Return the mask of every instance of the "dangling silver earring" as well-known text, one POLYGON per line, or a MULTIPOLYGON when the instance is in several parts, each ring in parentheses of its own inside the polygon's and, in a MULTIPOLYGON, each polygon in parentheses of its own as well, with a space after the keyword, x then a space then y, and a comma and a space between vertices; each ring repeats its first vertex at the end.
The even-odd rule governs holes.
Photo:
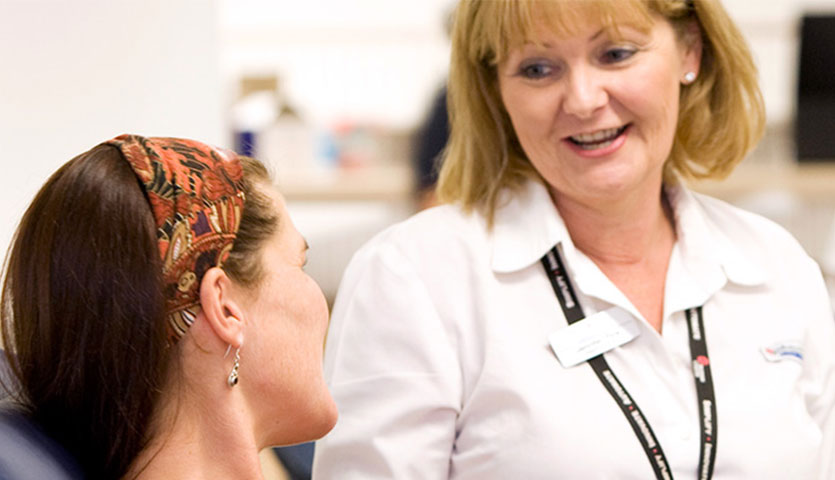
POLYGON ((696 73, 691 71, 684 74, 684 84, 687 85, 691 84, 696 78, 696 73))
POLYGON ((237 348, 235 353, 234 364, 230 373, 227 379, 227 383, 230 388, 234 387, 238 383, 239 375, 238 377, 240 356, 239 357, 240 348, 237 348))

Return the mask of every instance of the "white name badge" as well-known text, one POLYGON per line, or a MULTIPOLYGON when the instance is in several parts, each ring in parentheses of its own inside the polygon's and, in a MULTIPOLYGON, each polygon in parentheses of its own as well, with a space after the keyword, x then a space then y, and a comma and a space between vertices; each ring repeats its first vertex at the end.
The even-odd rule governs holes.
POLYGON ((587 317, 555 332, 548 338, 551 347, 561 364, 566 368, 572 367, 603 353, 629 342, 639 335, 639 328, 632 316, 621 308, 614 307, 587 317))

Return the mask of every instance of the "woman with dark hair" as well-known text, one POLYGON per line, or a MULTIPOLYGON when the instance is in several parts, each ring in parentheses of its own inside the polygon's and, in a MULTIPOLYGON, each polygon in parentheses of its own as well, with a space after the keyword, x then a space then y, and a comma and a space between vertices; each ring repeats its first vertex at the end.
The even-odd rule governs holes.
POLYGON ((2 328, 15 387, 14 398, 34 424, 68 450, 89 478, 260 478, 259 450, 268 446, 313 440, 327 433, 336 421, 336 410, 321 375, 322 344, 327 322, 327 306, 318 285, 303 272, 307 245, 289 219, 282 197, 270 185, 269 174, 260 162, 190 140, 123 135, 96 147, 65 164, 42 187, 22 219, 7 260, 2 296, 2 328))

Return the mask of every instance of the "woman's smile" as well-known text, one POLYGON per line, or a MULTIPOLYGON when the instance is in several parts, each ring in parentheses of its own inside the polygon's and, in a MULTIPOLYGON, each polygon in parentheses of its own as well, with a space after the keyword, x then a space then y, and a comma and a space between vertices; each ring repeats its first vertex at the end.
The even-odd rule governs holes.
POLYGON ((577 153, 584 156, 601 156, 609 154, 619 149, 626 141, 628 135, 627 131, 630 125, 628 124, 623 126, 598 130, 588 133, 577 134, 566 137, 564 141, 577 153))

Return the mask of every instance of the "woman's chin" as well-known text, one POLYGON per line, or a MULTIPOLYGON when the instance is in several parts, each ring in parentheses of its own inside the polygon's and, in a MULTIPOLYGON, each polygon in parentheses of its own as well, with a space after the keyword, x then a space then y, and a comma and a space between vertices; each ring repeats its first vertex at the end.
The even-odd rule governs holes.
POLYGON ((338 419, 338 412, 336 404, 332 397, 328 395, 326 400, 322 404, 316 417, 316 420, 311 422, 310 429, 310 437, 307 441, 316 440, 323 437, 334 428, 338 419))
POLYGON ((337 407, 331 396, 328 393, 326 397, 316 401, 312 399, 307 403, 305 411, 297 411, 290 414, 292 420, 275 425, 277 429, 271 433, 266 443, 269 446, 282 446, 293 445, 317 440, 323 437, 333 429, 336 424, 338 417, 337 407))

